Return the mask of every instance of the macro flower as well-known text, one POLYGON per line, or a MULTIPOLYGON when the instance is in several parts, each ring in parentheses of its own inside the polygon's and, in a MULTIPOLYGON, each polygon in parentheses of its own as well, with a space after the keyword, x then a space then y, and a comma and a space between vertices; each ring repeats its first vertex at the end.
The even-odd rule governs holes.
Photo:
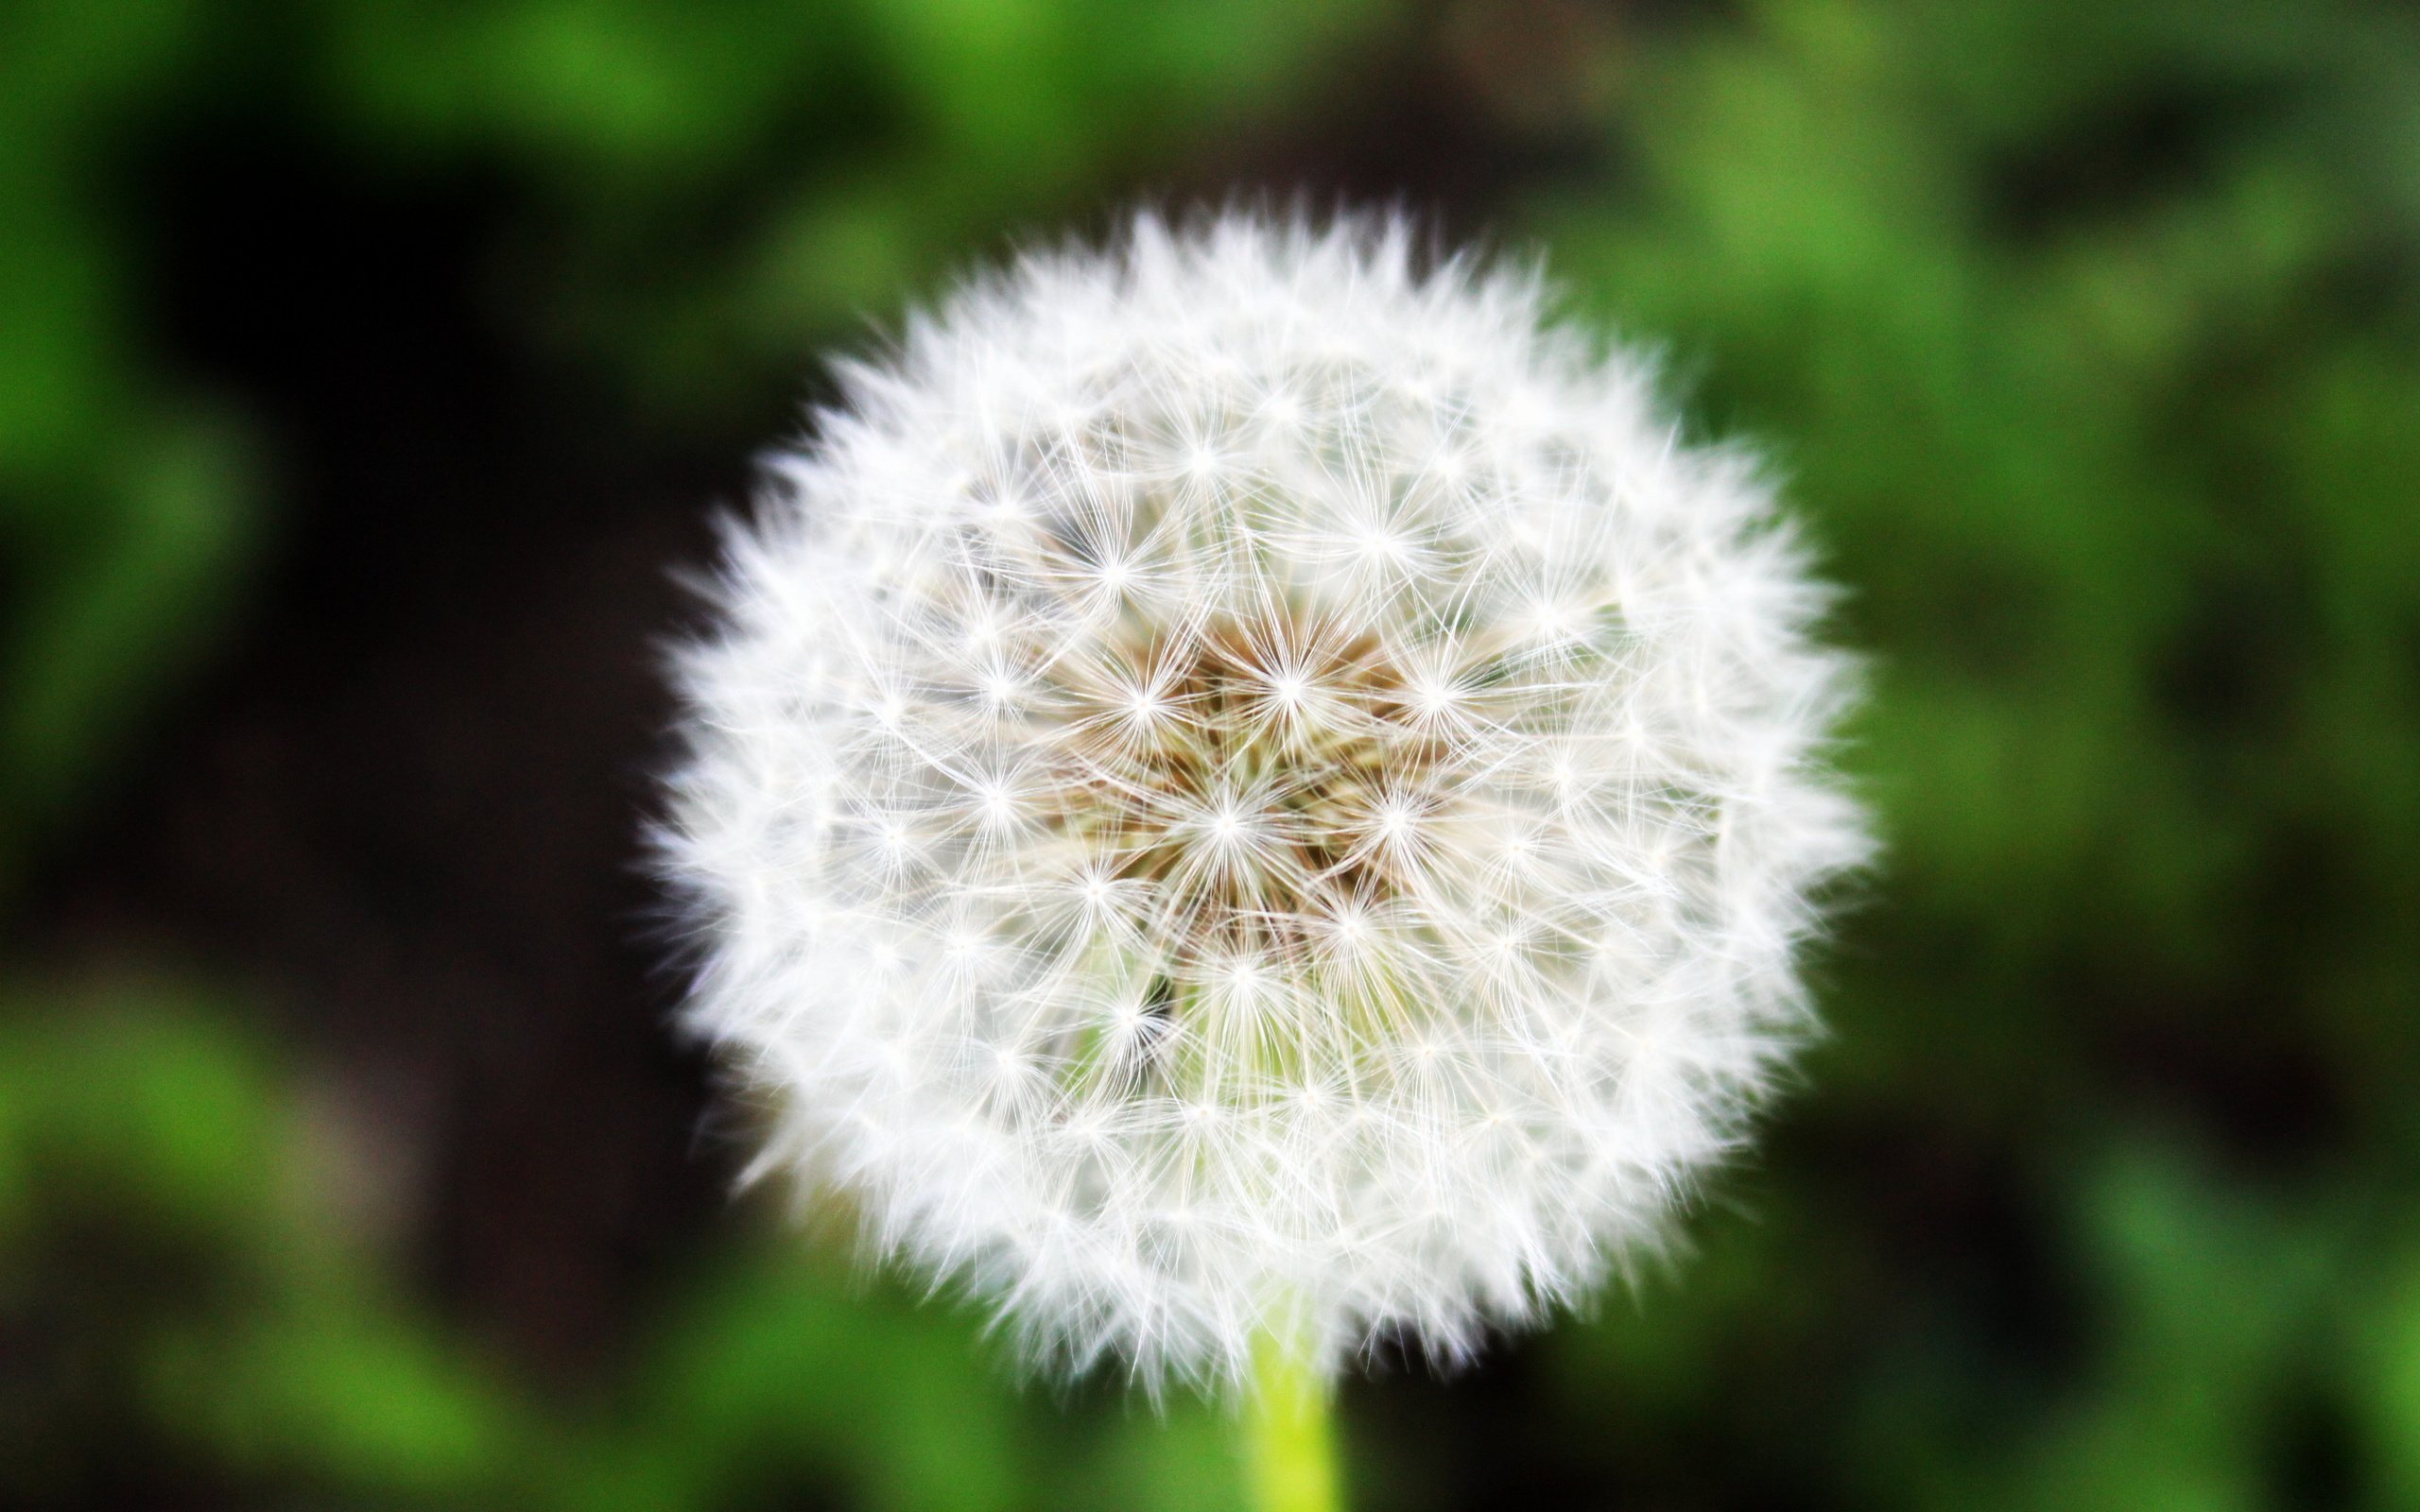
POLYGON ((1492 1325, 1527 1322, 1656 1245, 1695 1180, 1730 1150, 1810 1018, 1794 963, 1824 883, 1866 853, 1862 816, 1822 761, 1850 687, 1846 659, 1809 639, 1828 594, 1750 457, 1685 442, 1637 357, 1552 322, 1536 275, 1464 258, 1428 265, 1399 220, 1304 221, 1231 213, 1179 227, 1143 216, 1112 248, 1035 253, 951 295, 878 359, 848 365, 809 441, 773 456, 756 519, 732 534, 715 630, 682 658, 689 741, 661 843, 700 940, 689 1019, 769 1116, 761 1165, 845 1198, 876 1251, 989 1300, 1033 1358, 1080 1368, 1114 1357, 1148 1380, 1239 1381, 1271 1337, 1320 1371, 1391 1338, 1458 1358, 1492 1325))

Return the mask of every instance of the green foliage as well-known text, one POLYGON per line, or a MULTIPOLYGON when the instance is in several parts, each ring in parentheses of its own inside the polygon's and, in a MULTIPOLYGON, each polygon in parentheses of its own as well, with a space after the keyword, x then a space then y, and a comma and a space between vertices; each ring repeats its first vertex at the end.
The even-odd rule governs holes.
POLYGON ((573 339, 606 352, 652 406, 695 417, 724 405, 768 373, 795 374, 799 353, 870 315, 886 316, 1003 228, 1056 232, 1061 219, 1090 215, 1103 181, 1154 168, 1268 112, 1375 21, 1374 0, 1305 8, 1269 0, 860 0, 824 5, 758 0, 672 7, 637 0, 526 0, 464 9, 371 0, 328 19, 331 80, 356 129, 389 150, 438 157, 494 155, 527 170, 576 226, 573 273, 548 293, 544 318, 573 339), (740 198, 753 203, 746 230, 701 246, 695 228, 740 198))
POLYGON ((0 1493, 37 1503, 99 1472, 131 1425, 146 1424, 172 1452, 196 1454, 227 1478, 269 1477, 406 1497, 445 1497, 496 1479, 507 1436, 491 1389, 460 1349, 436 1341, 312 1187, 312 1139, 281 1069, 209 1011, 163 989, 130 988, 13 1014, 0 1043, 0 1310, 35 1345, 0 1399, 9 1441, 42 1449, 0 1467, 0 1493))
POLYGON ((207 405, 164 394, 140 354, 130 249, 102 223, 95 191, 112 121, 178 70, 194 7, 105 3, 88 8, 28 3, 0 13, 0 201, 10 208, 0 219, 0 558, 17 593, 0 616, 0 898, 34 818, 82 798, 86 758, 195 651, 198 639, 236 591, 251 499, 239 447, 225 422, 198 416, 207 405))

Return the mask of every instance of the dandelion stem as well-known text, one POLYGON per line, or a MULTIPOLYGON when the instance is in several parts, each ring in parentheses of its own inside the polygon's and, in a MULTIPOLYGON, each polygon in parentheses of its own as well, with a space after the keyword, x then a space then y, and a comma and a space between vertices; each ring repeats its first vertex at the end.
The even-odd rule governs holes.
POLYGON ((1341 1512, 1343 1505, 1336 1459, 1331 1390, 1298 1351, 1273 1334, 1264 1334, 1254 1352, 1253 1377, 1244 1410, 1244 1447, 1251 1504, 1255 1512, 1341 1512))

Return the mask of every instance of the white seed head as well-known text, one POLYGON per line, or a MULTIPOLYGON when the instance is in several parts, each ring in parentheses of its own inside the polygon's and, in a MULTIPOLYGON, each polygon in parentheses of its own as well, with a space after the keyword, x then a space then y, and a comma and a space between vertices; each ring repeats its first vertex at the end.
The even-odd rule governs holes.
POLYGON ((1331 1366, 1374 1340, 1409 1334, 1443 1356, 1581 1293, 1657 1237, 1691 1179, 1725 1152, 1806 1020, 1792 951, 1816 924, 1810 892, 1866 850, 1861 817, 1817 760, 1845 697, 1844 661, 1806 639, 1826 596, 1744 458, 1682 444, 1636 360, 1546 322, 1535 277, 1456 260, 1424 274, 1400 223, 1346 219, 1326 228, 1231 214, 1181 231, 1146 216, 1114 249, 1031 256, 911 323, 887 362, 852 367, 813 443, 774 458, 759 521, 732 540, 718 633, 683 659, 691 742, 663 843, 705 942, 690 1019, 774 1112, 764 1163, 852 1197, 877 1249, 989 1298, 1035 1357, 1079 1366, 1117 1356, 1146 1379, 1235 1380, 1270 1330, 1331 1366))

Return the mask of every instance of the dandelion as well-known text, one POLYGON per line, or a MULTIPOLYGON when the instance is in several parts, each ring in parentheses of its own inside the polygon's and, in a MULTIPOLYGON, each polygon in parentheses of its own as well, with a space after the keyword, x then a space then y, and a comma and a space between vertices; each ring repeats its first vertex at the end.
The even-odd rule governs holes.
POLYGON ((1144 216, 1114 249, 1031 255, 911 322, 887 360, 850 366, 812 443, 774 457, 759 519, 732 537, 717 632, 683 660, 692 750, 675 779, 665 849, 705 941, 689 1020, 772 1110, 762 1165, 849 1195, 876 1250, 989 1300, 1034 1362, 1249 1389, 1273 1480, 1316 1476, 1318 1404, 1343 1362, 1391 1339, 1459 1360, 1489 1327, 1527 1324, 1656 1245, 1693 1181, 1730 1149, 1808 1018, 1793 962, 1822 884, 1865 853, 1861 816, 1820 762, 1847 689, 1843 660, 1807 638, 1827 595, 1749 458, 1681 442, 1639 360, 1549 322, 1536 276, 1458 258, 1425 271, 1403 224, 1348 218, 1327 226, 1231 214, 1178 229, 1144 216))

